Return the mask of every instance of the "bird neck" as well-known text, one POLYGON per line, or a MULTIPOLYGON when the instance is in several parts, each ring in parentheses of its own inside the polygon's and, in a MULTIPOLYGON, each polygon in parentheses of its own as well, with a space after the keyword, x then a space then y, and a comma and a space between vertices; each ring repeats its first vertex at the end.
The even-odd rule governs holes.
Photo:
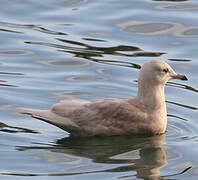
POLYGON ((164 85, 156 85, 145 83, 139 83, 138 86, 138 98, 142 104, 146 106, 152 111, 158 109, 158 110, 160 109, 166 111, 165 97, 164 92, 164 85))
POLYGON ((167 123, 167 115, 165 99, 164 90, 165 85, 163 84, 153 84, 155 83, 151 81, 147 81, 143 80, 144 83, 138 83, 138 97, 137 97, 139 101, 143 106, 147 115, 147 119, 145 119, 149 122, 150 126, 152 132, 157 134, 160 133, 164 133, 166 129, 167 123))

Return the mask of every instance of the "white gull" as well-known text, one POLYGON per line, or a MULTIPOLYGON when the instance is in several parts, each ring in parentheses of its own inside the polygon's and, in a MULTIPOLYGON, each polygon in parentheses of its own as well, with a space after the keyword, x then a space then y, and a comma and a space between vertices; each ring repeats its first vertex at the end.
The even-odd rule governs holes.
POLYGON ((129 134, 160 134, 165 132, 167 124, 167 115, 164 91, 164 87, 168 80, 174 79, 187 80, 186 76, 176 73, 168 64, 163 61, 154 60, 145 63, 142 67, 139 73, 138 84, 138 94, 136 98, 125 100, 107 99, 90 101, 82 100, 74 100, 62 101, 52 106, 51 110, 41 110, 25 108, 21 108, 23 114, 28 114, 36 118, 56 126, 66 131, 75 136, 94 136, 96 135, 107 136, 129 134))

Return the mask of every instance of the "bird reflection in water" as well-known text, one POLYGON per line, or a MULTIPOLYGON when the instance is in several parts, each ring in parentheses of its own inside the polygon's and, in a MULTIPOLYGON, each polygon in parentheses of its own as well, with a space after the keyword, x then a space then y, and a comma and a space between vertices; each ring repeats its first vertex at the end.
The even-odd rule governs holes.
MULTIPOLYGON (((107 164, 108 166, 103 167, 104 170, 99 169, 87 171, 82 172, 82 163, 81 165, 80 172, 78 172, 78 167, 73 167, 73 172, 70 171, 69 173, 46 174, 44 175, 51 176, 67 176, 83 174, 100 173, 107 172, 112 173, 117 172, 121 173, 122 172, 128 173, 128 176, 121 176, 118 178, 125 178, 134 176, 138 178, 148 179, 157 179, 158 176, 160 176, 160 169, 167 164, 166 151, 166 147, 163 145, 165 141, 165 135, 149 136, 131 136, 126 136, 104 137, 69 137, 58 140, 55 145, 47 147, 36 146, 28 147, 18 147, 17 149, 20 151, 32 150, 34 149, 57 153, 62 153, 66 155, 71 155, 77 157, 87 158, 91 159, 93 163, 98 163, 107 164)), ((38 176, 42 176, 45 174, 33 174, 38 176)))

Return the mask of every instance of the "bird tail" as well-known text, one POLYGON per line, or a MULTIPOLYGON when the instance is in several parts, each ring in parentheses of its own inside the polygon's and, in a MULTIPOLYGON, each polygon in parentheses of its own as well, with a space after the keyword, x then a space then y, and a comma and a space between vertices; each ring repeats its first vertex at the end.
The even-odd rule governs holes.
POLYGON ((48 123, 56 126, 70 133, 75 134, 75 132, 78 132, 80 128, 78 125, 69 119, 65 117, 62 117, 54 113, 49 110, 42 110, 26 108, 17 108, 21 111, 18 113, 23 114, 31 115, 33 117, 48 123))

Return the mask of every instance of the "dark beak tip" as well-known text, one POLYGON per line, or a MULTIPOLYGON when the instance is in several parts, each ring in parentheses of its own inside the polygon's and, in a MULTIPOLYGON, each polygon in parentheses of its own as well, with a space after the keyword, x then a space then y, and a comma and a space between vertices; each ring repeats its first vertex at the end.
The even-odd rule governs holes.
POLYGON ((172 78, 173 79, 184 80, 188 80, 186 76, 182 74, 175 74, 177 75, 173 75, 172 78))
POLYGON ((186 76, 184 74, 183 77, 182 76, 181 80, 188 80, 186 76))

